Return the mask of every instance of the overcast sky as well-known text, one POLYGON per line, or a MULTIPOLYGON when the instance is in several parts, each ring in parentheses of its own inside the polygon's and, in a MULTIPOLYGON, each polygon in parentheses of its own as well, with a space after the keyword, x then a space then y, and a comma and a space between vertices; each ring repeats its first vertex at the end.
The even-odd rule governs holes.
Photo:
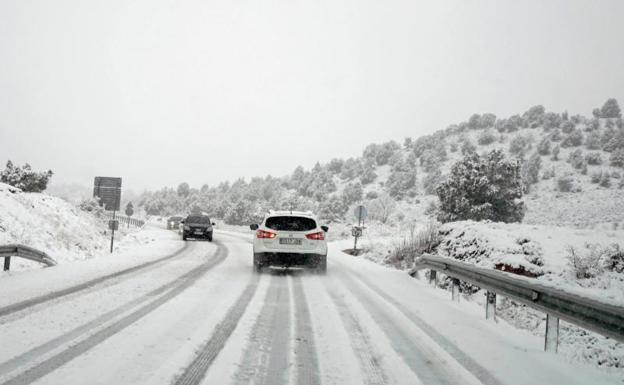
POLYGON ((105 0, 0 0, 0 161, 30 162, 36 168, 53 169, 55 183, 75 182, 90 186, 95 175, 124 177, 124 186, 139 190, 187 182, 196 187, 244 176, 285 175, 299 165, 310 167, 318 160, 359 155, 366 144, 430 133, 468 118, 473 112, 492 112, 501 117, 522 112, 534 104, 543 104, 548 110, 587 114, 611 96, 624 103, 624 1, 511 1, 319 0, 219 1, 105 0))

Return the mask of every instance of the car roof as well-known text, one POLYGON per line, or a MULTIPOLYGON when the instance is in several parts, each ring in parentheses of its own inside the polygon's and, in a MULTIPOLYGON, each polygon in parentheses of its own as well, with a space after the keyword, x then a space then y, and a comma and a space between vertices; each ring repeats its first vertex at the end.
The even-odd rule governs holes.
POLYGON ((271 210, 264 216, 266 217, 281 216, 291 216, 306 217, 314 219, 315 218, 314 214, 310 211, 297 211, 285 210, 275 211, 271 210))

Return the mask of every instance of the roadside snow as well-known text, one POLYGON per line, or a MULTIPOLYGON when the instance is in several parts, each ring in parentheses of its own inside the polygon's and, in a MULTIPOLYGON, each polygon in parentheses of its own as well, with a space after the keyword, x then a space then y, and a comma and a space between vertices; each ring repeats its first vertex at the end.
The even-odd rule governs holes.
MULTIPOLYGON (((6 184, 0 184, 0 245, 11 244, 23 244, 45 252, 62 265, 67 263, 110 254, 110 233, 107 229, 105 220, 83 211, 62 199, 45 194, 35 193, 25 193, 6 184)), ((115 252, 122 252, 150 242, 151 235, 141 233, 137 227, 127 227, 122 225, 115 235, 115 252)), ((43 268, 40 264, 20 258, 13 258, 11 262, 11 271, 17 271, 43 268)))

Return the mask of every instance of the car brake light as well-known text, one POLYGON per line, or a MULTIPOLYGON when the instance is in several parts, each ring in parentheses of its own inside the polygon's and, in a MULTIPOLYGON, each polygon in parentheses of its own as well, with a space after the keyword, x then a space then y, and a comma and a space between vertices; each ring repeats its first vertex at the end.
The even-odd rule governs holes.
POLYGON ((257 230, 256 234, 257 238, 264 239, 271 239, 276 238, 277 234, 270 232, 262 230, 257 230))
POLYGON ((311 240, 323 240, 325 239, 325 235, 324 232, 317 232, 319 233, 306 234, 306 238, 310 239, 311 240))

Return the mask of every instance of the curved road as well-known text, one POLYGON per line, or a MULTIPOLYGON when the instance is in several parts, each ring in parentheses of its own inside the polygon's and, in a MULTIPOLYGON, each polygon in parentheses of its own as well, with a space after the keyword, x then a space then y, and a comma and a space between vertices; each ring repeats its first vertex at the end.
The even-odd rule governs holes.
POLYGON ((165 257, 39 297, 26 298, 0 309, 0 384, 271 384, 315 385, 320 384, 555 384, 620 383, 592 368, 567 363, 563 358, 542 353, 540 338, 514 329, 503 323, 492 323, 483 319, 482 309, 471 303, 451 303, 444 291, 432 289, 402 273, 342 254, 332 244, 327 276, 310 275, 295 271, 275 271, 260 275, 252 274, 249 235, 218 232, 214 242, 180 242, 181 251, 165 257))

